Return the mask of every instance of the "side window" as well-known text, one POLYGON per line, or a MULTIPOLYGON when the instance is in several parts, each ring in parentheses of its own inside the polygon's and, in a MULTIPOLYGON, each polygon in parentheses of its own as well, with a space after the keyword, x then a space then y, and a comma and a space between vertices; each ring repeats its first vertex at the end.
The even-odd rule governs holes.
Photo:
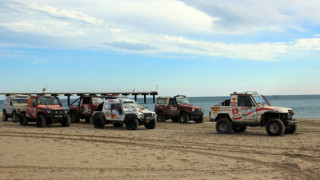
POLYGON ((12 107, 13 103, 13 98, 10 98, 10 104, 12 107))
POLYGON ((34 99, 32 99, 32 106, 35 107, 36 107, 36 100, 34 99))
POLYGON ((238 106, 243 107, 252 107, 253 105, 252 101, 250 96, 238 96, 238 106))
POLYGON ((167 102, 167 98, 158 98, 157 103, 158 104, 166 104, 167 102))
POLYGON ((71 105, 73 105, 78 106, 80 103, 80 98, 78 98, 78 99, 71 103, 71 105))
POLYGON ((91 98, 90 97, 87 97, 83 98, 83 104, 91 104, 91 98))
POLYGON ((121 105, 122 104, 117 104, 119 103, 115 104, 111 104, 111 111, 119 114, 122 114, 121 105))
POLYGON ((177 99, 171 98, 169 100, 169 105, 177 105, 176 100, 177 99))

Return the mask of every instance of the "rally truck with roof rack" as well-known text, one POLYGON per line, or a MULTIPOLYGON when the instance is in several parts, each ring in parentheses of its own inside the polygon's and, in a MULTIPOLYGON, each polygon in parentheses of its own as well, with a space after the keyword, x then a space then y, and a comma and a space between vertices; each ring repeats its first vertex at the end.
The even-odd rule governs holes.
POLYGON ((29 124, 27 123, 30 122, 36 122, 36 126, 39 127, 44 127, 47 125, 52 124, 57 122, 61 123, 62 128, 63 127, 69 127, 70 125, 70 118, 68 114, 68 111, 63 108, 61 103, 58 97, 52 96, 45 96, 40 95, 40 96, 30 96, 27 102, 27 106, 21 111, 20 116, 20 125, 24 126, 29 124))
POLYGON ((280 136, 284 134, 292 134, 296 132, 297 126, 298 121, 292 118, 294 114, 292 109, 290 108, 272 106, 265 96, 261 95, 256 92, 247 92, 243 93, 231 93, 230 98, 224 101, 217 105, 212 106, 209 115, 210 121, 216 122, 216 131, 220 134, 240 133, 245 131, 247 126, 265 126, 267 133, 271 136, 280 136))
POLYGON ((126 129, 131 130, 136 130, 139 125, 144 125, 146 129, 154 129, 156 126, 156 117, 155 113, 149 110, 145 107, 141 106, 131 99, 121 98, 116 99, 108 99, 104 101, 103 106, 93 113, 93 119, 94 127, 104 129, 106 124, 113 124, 114 127, 122 127, 125 123, 126 129))
POLYGON ((197 123, 203 123, 203 117, 204 111, 202 107, 194 106, 192 104, 190 100, 186 96, 182 95, 176 95, 178 96, 170 97, 158 97, 158 98, 156 102, 154 111, 156 112, 157 116, 157 121, 160 122, 164 122, 168 119, 172 119, 172 122, 188 123, 190 120, 194 120, 196 124, 197 123))
POLYGON ((84 95, 82 96, 81 96, 69 105, 69 113, 71 120, 72 123, 79 123, 80 121, 80 119, 85 119, 86 124, 87 123, 90 123, 90 118, 92 117, 92 113, 97 109, 100 104, 104 102, 105 99, 116 99, 115 97, 109 96, 96 96, 88 95, 84 95))
POLYGON ((3 121, 7 121, 9 119, 7 118, 12 118, 12 122, 19 122, 19 117, 21 110, 25 108, 26 107, 29 96, 27 95, 11 95, 6 98, 3 107, 3 113, 2 117, 3 121))

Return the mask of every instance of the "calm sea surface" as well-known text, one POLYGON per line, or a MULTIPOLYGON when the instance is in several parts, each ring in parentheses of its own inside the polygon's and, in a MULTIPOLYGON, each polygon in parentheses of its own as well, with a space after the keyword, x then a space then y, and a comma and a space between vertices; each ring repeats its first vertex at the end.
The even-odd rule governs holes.
MULTIPOLYGON (((276 106, 288 107, 293 109, 295 114, 293 118, 309 118, 320 119, 320 95, 281 95, 279 96, 267 96, 268 100, 270 101, 271 105, 276 106)), ((211 106, 217 104, 222 101, 229 98, 230 97, 223 97, 219 96, 221 97, 190 97, 191 102, 195 105, 198 106, 204 107, 205 111, 205 114, 208 115, 211 106)), ((143 104, 143 98, 138 98, 138 102, 142 105, 144 105, 149 108, 149 109, 154 110, 154 105, 152 102, 152 98, 147 98, 147 104, 143 104)), ((67 100, 63 99, 61 99, 61 103, 62 102, 64 107, 67 107, 67 100)), ((4 101, 0 99, 0 110, 2 111, 4 101)))

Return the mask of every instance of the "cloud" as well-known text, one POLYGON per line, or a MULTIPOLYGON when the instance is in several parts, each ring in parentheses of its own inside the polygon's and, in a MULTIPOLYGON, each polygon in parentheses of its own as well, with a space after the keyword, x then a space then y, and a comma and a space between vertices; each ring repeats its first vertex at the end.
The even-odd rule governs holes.
POLYGON ((232 33, 241 34, 260 31, 269 32, 267 31, 281 32, 285 32, 288 30, 293 30, 302 31, 306 30, 304 26, 306 24, 319 24, 320 22, 319 12, 320 8, 320 1, 306 0, 302 2, 298 0, 267 0, 263 1, 249 0, 244 0, 240 1, 236 0, 180 0, 190 6, 192 6, 211 16, 220 19, 217 21, 213 22, 213 30, 218 33, 232 33))
MULTIPOLYGON (((31 1, 12 1, 0 1, 0 39, 7 39, 0 43, 1 46, 24 47, 72 48, 110 50, 151 54, 164 57, 169 56, 186 56, 198 57, 202 56, 213 57, 219 57, 243 60, 274 61, 298 54, 320 49, 320 37, 293 39, 287 42, 257 42, 253 43, 217 41, 211 38, 214 33, 221 32, 241 33, 259 29, 277 31, 282 31, 289 27, 299 29, 298 21, 289 17, 293 14, 303 19, 313 20, 320 23, 320 18, 314 17, 313 8, 308 16, 294 11, 301 8, 293 6, 298 1, 294 1, 288 6, 284 6, 280 3, 271 0, 267 3, 251 1, 245 1, 241 4, 237 1, 207 1, 201 0, 197 1, 187 0, 183 1, 165 0, 159 1, 155 0, 89 1, 82 0, 76 1, 64 1, 60 0, 52 1, 47 0, 31 1)), ((310 7, 303 4, 302 7, 310 7)), ((316 58, 320 55, 315 53, 316 58)))

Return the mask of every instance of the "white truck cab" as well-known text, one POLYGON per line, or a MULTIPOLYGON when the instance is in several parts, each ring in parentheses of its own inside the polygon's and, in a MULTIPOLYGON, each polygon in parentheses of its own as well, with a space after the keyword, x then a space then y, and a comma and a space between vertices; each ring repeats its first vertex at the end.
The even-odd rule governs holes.
POLYGON ((6 98, 3 107, 3 113, 2 117, 3 121, 7 121, 9 119, 7 118, 12 118, 12 121, 15 122, 19 122, 19 115, 21 110, 27 106, 27 103, 29 96, 25 95, 11 95, 6 98))
POLYGON ((156 126, 156 117, 155 113, 149 110, 145 107, 141 106, 131 99, 123 98, 119 98, 115 99, 108 99, 103 102, 102 111, 95 111, 93 114, 93 122, 95 128, 104 128, 106 124, 113 124, 114 127, 122 127, 125 123, 127 130, 136 130, 139 125, 144 125, 148 129, 154 129, 156 126))

